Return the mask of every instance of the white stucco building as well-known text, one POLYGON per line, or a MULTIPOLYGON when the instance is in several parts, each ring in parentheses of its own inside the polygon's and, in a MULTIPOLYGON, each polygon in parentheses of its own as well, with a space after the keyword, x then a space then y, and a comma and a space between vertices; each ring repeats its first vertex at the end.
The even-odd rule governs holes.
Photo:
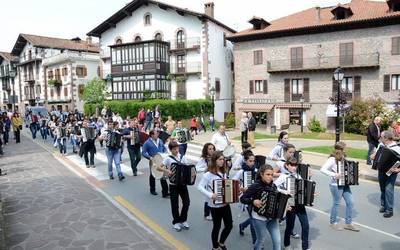
POLYGON ((224 113, 232 111, 233 95, 233 72, 232 43, 224 38, 234 33, 234 30, 214 19, 214 3, 205 3, 205 14, 196 12, 159 2, 146 0, 136 0, 131 2, 87 34, 90 36, 99 37, 103 78, 108 79, 113 99, 125 99, 123 100, 149 98, 184 99, 202 99, 210 97, 210 90, 213 86, 216 90, 216 119, 220 121, 224 120, 224 113))
POLYGON ((0 109, 5 110, 12 109, 12 105, 18 103, 18 95, 16 94, 19 90, 18 88, 18 84, 15 84, 15 80, 17 76, 16 73, 16 65, 18 58, 9 53, 5 52, 0 52, 0 105, 0 109))

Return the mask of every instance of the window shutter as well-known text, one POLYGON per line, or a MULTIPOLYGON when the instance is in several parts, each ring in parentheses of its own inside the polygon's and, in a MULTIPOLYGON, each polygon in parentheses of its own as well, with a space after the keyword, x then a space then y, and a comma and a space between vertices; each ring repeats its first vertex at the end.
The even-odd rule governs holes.
POLYGON ((250 80, 252 81, 249 81, 249 94, 254 94, 254 81, 250 80))
POLYGON ((385 92, 390 92, 390 75, 384 75, 383 90, 385 92))
POLYGON ((290 102, 290 79, 285 79, 284 82, 284 102, 290 102))
POLYGON ((309 85, 310 81, 309 78, 304 78, 303 81, 304 85, 303 88, 303 92, 304 100, 305 102, 309 102, 310 100, 310 93, 309 88, 310 90, 309 85))
POLYGON ((268 82, 269 81, 265 80, 263 82, 263 94, 268 94, 268 82))
POLYGON ((400 54, 400 50, 399 46, 400 42, 400 37, 393 37, 392 40, 392 55, 396 55, 400 54))
POLYGON ((87 68, 85 67, 83 67, 83 76, 85 76, 86 78, 87 74, 87 68))
POLYGON ((64 96, 67 97, 68 95, 68 91, 67 87, 64 87, 64 96))
POLYGON ((353 97, 356 98, 360 98, 361 96, 361 76, 355 76, 354 79, 354 90, 353 97))

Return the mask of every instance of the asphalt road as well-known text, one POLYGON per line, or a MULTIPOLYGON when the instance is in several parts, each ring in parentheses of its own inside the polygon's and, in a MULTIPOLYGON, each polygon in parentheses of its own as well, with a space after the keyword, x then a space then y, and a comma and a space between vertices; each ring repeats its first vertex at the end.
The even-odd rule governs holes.
MULTIPOLYGON (((329 178, 314 170, 313 178, 317 183, 317 190, 320 194, 313 207, 307 209, 310 223, 310 241, 312 249, 375 249, 396 250, 400 249, 400 229, 399 225, 400 219, 399 188, 395 189, 395 201, 394 216, 387 220, 378 213, 379 206, 379 188, 377 183, 368 181, 361 181, 359 186, 352 186, 354 202, 354 221, 360 228, 361 232, 339 231, 332 231, 329 227, 329 211, 331 203, 331 197, 328 185, 329 178)), ((161 195, 156 196, 150 195, 148 183, 148 167, 146 159, 141 161, 139 167, 139 176, 133 178, 128 166, 124 166, 123 169, 127 178, 122 183, 116 180, 110 181, 107 177, 106 163, 103 150, 99 149, 96 158, 97 169, 85 169, 82 159, 74 155, 67 156, 71 161, 79 165, 82 170, 100 182, 98 189, 111 199, 119 200, 118 196, 127 201, 134 209, 129 210, 135 215, 139 214, 139 220, 144 216, 150 220, 140 220, 153 230, 162 232, 166 239, 179 242, 194 250, 211 249, 211 241, 210 237, 212 222, 203 219, 203 209, 204 197, 193 185, 189 189, 191 202, 188 222, 192 228, 176 233, 171 227, 170 201, 161 197, 161 195)), ((239 204, 231 205, 233 213, 234 227, 226 243, 228 249, 252 249, 250 232, 248 228, 243 237, 238 234, 238 224, 247 218, 247 212, 242 212, 239 204)), ((190 145, 188 151, 188 158, 193 161, 200 156, 200 146, 190 145)), ((292 249, 301 249, 301 240, 292 239, 292 249)), ((339 210, 339 216, 344 216, 344 200, 339 210)), ((50 141, 40 144, 53 151, 50 141)), ((123 157, 125 165, 129 161, 126 150, 123 157)), ((270 249, 269 235, 266 237, 266 249, 270 249)), ((297 219, 295 232, 301 232, 297 219)), ((157 181, 157 191, 161 192, 161 185, 157 181)), ((201 176, 199 173, 196 183, 200 182, 201 176)), ((286 226, 281 226, 282 233, 286 226)))

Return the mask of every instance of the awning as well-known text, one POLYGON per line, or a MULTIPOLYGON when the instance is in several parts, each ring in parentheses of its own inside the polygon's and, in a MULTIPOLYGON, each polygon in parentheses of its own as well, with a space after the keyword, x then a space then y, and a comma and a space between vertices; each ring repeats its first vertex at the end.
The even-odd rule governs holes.
POLYGON ((274 105, 275 104, 242 104, 242 105, 239 109, 240 111, 244 111, 261 112, 269 112, 273 109, 274 105))
POLYGON ((304 104, 298 103, 278 103, 280 104, 276 104, 276 108, 289 108, 293 109, 291 108, 299 109, 303 108, 304 109, 309 109, 311 108, 311 104, 309 103, 302 103, 304 104))

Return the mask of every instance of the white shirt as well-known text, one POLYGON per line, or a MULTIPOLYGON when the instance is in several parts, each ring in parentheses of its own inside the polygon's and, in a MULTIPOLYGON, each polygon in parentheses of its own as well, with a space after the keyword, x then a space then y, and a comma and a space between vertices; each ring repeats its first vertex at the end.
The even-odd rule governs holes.
POLYGON ((197 163, 195 167, 196 167, 196 171, 199 172, 203 172, 207 170, 208 166, 208 165, 205 159, 204 158, 200 158, 200 159, 197 163))
POLYGON ((243 155, 240 155, 240 156, 236 158, 232 166, 233 169, 236 170, 240 170, 242 165, 244 161, 244 159, 243 155))
POLYGON ((214 144, 215 147, 217 151, 223 151, 228 145, 229 138, 226 132, 225 133, 223 136, 220 132, 216 132, 213 136, 211 140, 211 143, 214 144))
POLYGON ((322 173, 331 177, 331 181, 330 185, 336 185, 337 187, 337 180, 335 176, 336 176, 337 172, 337 166, 336 159, 333 157, 329 157, 327 161, 325 163, 321 168, 320 170, 322 173))
MULTIPOLYGON (((213 199, 212 201, 212 196, 214 193, 212 189, 213 185, 213 180, 221 179, 219 176, 210 172, 208 172, 204 174, 200 182, 197 187, 198 190, 207 197, 208 206, 210 207, 217 208, 226 206, 228 204, 214 204, 213 199)), ((219 175, 223 177, 224 176, 222 173, 218 173, 219 175)))
MULTIPOLYGON (((162 164, 168 169, 170 169, 172 164, 173 163, 177 163, 179 162, 183 164, 188 164, 188 162, 185 157, 186 156, 181 157, 181 154, 180 156, 179 152, 177 156, 169 155, 163 159, 162 164)), ((168 182, 172 185, 176 185, 174 183, 168 182)))

